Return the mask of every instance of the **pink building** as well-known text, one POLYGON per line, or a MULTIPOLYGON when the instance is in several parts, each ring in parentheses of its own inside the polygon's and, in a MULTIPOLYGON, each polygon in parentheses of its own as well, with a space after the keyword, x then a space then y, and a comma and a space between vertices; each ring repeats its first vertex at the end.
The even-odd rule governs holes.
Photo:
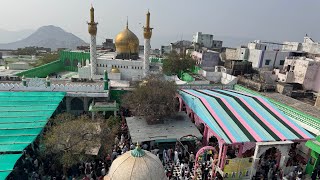
POLYGON ((317 58, 313 59, 308 58, 304 57, 289 57, 285 59, 285 61, 284 65, 282 69, 276 69, 275 71, 278 76, 278 80, 279 82, 292 83, 297 83, 302 84, 305 90, 312 90, 316 92, 320 92, 320 59, 317 58))

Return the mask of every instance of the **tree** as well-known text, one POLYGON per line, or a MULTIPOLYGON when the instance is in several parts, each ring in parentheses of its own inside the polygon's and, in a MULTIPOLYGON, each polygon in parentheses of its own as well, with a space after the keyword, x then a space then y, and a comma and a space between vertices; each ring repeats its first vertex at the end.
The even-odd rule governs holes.
POLYGON ((32 64, 32 65, 36 67, 39 66, 55 61, 59 59, 59 55, 56 53, 52 53, 54 54, 46 54, 39 59, 36 63, 32 64))
POLYGON ((43 140, 45 147, 45 154, 55 155, 59 162, 64 168, 68 168, 82 160, 87 158, 85 152, 88 148, 93 147, 100 143, 100 133, 101 129, 98 123, 93 123, 88 116, 82 116, 76 117, 69 114, 62 114, 51 120, 52 125, 45 134, 43 140))
POLYGON ((177 52, 173 51, 170 53, 164 58, 163 63, 163 73, 167 75, 178 74, 182 71, 187 71, 195 66, 195 60, 192 59, 190 55, 178 54, 177 52))
POLYGON ((125 93, 121 100, 123 106, 127 108, 135 115, 139 116, 143 116, 147 119, 148 123, 156 123, 160 122, 161 118, 173 114, 175 111, 176 102, 174 100, 176 93, 176 86, 174 82, 170 82, 165 80, 159 76, 151 75, 144 80, 141 84, 136 87, 134 91, 126 94, 125 93))
MULTIPOLYGON (((113 147, 115 138, 118 134, 120 130, 120 119, 119 117, 111 116, 109 118, 105 120, 105 124, 104 122, 101 127, 102 127, 103 131, 102 132, 102 145, 104 150, 103 153, 111 152, 113 150, 114 146, 113 147)), ((106 155, 105 153, 104 155, 106 155)))

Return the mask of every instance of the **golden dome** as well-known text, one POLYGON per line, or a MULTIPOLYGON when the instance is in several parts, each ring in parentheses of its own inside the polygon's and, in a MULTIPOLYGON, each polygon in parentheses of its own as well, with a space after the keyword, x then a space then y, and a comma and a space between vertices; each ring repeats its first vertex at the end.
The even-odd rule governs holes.
POLYGON ((111 73, 120 73, 120 70, 117 68, 115 67, 111 69, 111 73))
POLYGON ((116 52, 119 54, 123 53, 130 54, 138 54, 139 52, 139 40, 137 36, 131 31, 129 29, 127 24, 126 28, 116 36, 115 40, 116 52))

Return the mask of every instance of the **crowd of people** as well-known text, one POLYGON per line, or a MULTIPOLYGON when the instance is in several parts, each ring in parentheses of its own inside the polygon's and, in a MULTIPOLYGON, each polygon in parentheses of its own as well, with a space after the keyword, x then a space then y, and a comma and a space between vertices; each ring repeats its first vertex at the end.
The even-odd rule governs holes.
POLYGON ((45 157, 41 157, 40 149, 39 144, 39 138, 35 141, 23 151, 22 157, 17 162, 13 171, 8 177, 9 180, 13 179, 30 180, 71 180, 75 179, 92 180, 98 180, 103 179, 110 167, 113 160, 118 156, 129 150, 128 148, 133 149, 134 147, 125 145, 129 143, 128 132, 127 124, 123 121, 120 127, 116 138, 113 151, 105 155, 93 156, 86 158, 91 160, 82 161, 68 168, 64 168, 58 160, 55 154, 46 154, 45 157))
POLYGON ((103 179, 107 172, 108 168, 111 164, 106 158, 96 158, 92 160, 85 162, 80 162, 68 168, 64 168, 56 162, 55 156, 48 155, 44 158, 41 158, 39 154, 39 149, 37 146, 37 141, 32 145, 25 149, 21 158, 17 163, 13 172, 9 175, 8 179, 30 180, 70 180, 77 179, 90 180, 103 179))
MULTIPOLYGON (((198 161, 197 167, 195 167, 196 159, 196 155, 191 151, 189 152, 190 147, 186 144, 182 144, 181 142, 176 142, 175 146, 164 149, 162 154, 161 159, 164 165, 167 177, 171 180, 184 180, 201 179, 206 180, 211 178, 212 174, 211 175, 212 169, 212 164, 215 163, 214 158, 214 153, 211 151, 206 152, 199 157, 197 163, 198 161)), ((196 151, 198 149, 193 149, 196 151)))
MULTIPOLYGON (((280 154, 276 148, 272 148, 266 151, 266 152, 260 160, 257 170, 258 170, 254 179, 258 179, 283 180, 298 180, 305 179, 305 174, 303 173, 304 171, 302 167, 299 162, 299 161, 294 162, 288 161, 286 165, 286 166, 293 167, 291 171, 285 173, 284 170, 278 167, 277 160, 279 158, 280 154)), ((293 145, 294 147, 290 149, 289 153, 289 157, 291 157, 294 152, 295 145, 293 145)))
MULTIPOLYGON (((39 138, 24 150, 21 158, 17 163, 13 172, 9 175, 8 179, 35 180, 71 180, 75 179, 90 180, 101 180, 107 173, 113 161, 118 157, 128 151, 135 149, 136 145, 132 143, 128 131, 128 126, 123 118, 111 150, 103 156, 97 156, 87 161, 83 161, 66 168, 57 163, 55 155, 48 155, 44 158, 40 156, 39 138)), ((215 151, 210 150, 206 151, 196 160, 196 152, 202 147, 202 143, 196 139, 195 143, 183 143, 178 141, 173 145, 169 145, 160 147, 153 141, 141 143, 141 148, 149 151, 158 157, 163 163, 168 180, 188 180, 201 179, 205 180, 210 179, 213 175, 211 174, 213 165, 217 163, 218 147, 217 141, 209 142, 209 146, 216 147, 215 151)), ((274 148, 267 151, 265 155, 261 159, 258 166, 257 173, 253 179, 264 179, 277 180, 281 179, 288 180, 299 180, 305 177, 302 169, 297 160, 295 150, 297 145, 292 145, 289 154, 290 158, 287 164, 295 167, 290 173, 284 174, 283 170, 277 167, 277 161, 278 153, 274 148)), ((236 153, 234 149, 230 148, 227 152, 227 157, 233 159, 236 153)), ((320 174, 320 167, 312 173, 311 179, 316 179, 320 174)), ((214 179, 223 179, 219 174, 214 179)))

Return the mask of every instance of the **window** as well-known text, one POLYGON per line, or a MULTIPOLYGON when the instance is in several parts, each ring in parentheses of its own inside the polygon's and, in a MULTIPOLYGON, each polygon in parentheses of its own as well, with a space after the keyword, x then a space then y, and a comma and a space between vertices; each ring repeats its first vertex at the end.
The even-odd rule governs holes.
POLYGON ((292 66, 292 72, 295 68, 295 66, 292 66))
POLYGON ((285 60, 280 60, 280 64, 278 65, 284 65, 285 60))
POLYGON ((271 60, 270 59, 266 59, 265 64, 266 65, 270 65, 271 60))

